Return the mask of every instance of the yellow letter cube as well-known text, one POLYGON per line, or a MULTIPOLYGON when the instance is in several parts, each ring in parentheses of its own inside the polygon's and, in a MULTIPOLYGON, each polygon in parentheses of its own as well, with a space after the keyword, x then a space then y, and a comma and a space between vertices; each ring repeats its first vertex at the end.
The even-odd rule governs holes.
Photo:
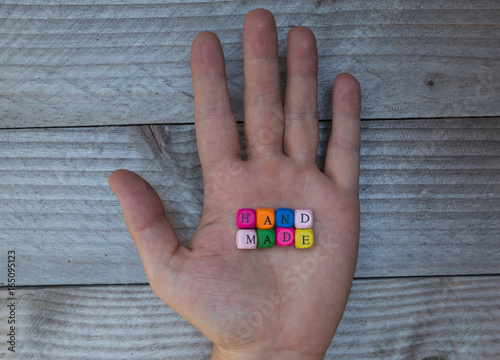
POLYGON ((309 228, 310 229, 295 229, 295 244, 296 248, 303 249, 312 247, 314 242, 314 237, 313 230, 309 228))

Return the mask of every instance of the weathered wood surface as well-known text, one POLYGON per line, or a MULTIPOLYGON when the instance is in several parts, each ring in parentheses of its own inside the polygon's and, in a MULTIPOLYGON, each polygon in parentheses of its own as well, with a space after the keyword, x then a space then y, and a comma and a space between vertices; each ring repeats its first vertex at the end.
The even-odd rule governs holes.
POLYGON ((8 0, 0 5, 0 128, 125 124, 184 123, 193 122, 193 95, 189 64, 191 42, 199 31, 210 30, 216 32, 221 39, 227 60, 226 66, 233 107, 238 119, 242 119, 243 75, 241 37, 244 16, 252 9, 265 6, 275 14, 279 35, 279 49, 282 75, 286 73, 286 34, 290 28, 300 25, 311 27, 318 40, 320 73, 319 86, 319 115, 323 120, 330 117, 331 86, 336 73, 350 72, 360 80, 363 91, 362 116, 367 119, 386 118, 415 118, 461 116, 498 116, 500 112, 498 97, 500 82, 500 2, 494 0, 456 1, 452 0, 427 2, 391 0, 361 1, 333 1, 297 0, 282 2, 260 1, 105 1, 101 0, 85 1, 24 1, 8 0))
MULTIPOLYGON (((187 241, 195 229, 201 216, 203 200, 202 175, 198 159, 193 125, 171 125, 165 126, 80 128, 5 130, 0 133, 0 257, 5 258, 8 249, 15 249, 18 257, 18 285, 144 283, 146 279, 133 243, 124 224, 119 204, 107 183, 109 174, 119 168, 126 168, 139 173, 152 183, 164 201, 167 213, 183 242, 187 241)), ((361 235, 357 277, 409 276, 472 274, 500 274, 498 255, 500 199, 500 120, 493 119, 474 119, 373 121, 362 123, 362 155, 360 187, 361 215, 361 235)), ((320 165, 324 155, 329 132, 329 122, 321 122, 320 165)))
MULTIPOLYGON (((500 306, 498 301, 500 292, 500 277, 453 277, 418 279, 355 280, 343 319, 325 359, 395 359, 440 359, 455 360, 498 359, 500 355, 500 306)), ((211 344, 202 334, 159 300, 147 285, 139 286, 109 286, 27 289, 17 290, 18 343, 15 359, 209 359, 211 344)), ((6 333, 6 307, 0 308, 0 327, 2 335, 6 333)), ((7 354, 5 345, 0 347, 0 356, 7 354)), ((6 291, 2 290, 0 294, 5 299, 6 291)))

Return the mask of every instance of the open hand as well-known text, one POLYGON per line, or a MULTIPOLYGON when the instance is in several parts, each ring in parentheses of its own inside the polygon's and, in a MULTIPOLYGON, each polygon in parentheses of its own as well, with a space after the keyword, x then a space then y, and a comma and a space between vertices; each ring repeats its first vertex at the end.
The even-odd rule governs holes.
POLYGON ((195 99, 195 123, 198 149, 204 177, 205 195, 203 215, 191 242, 182 247, 165 214, 162 203, 156 192, 144 179, 127 170, 116 170, 108 180, 121 204, 125 221, 141 257, 146 274, 153 290, 163 301, 194 325, 214 343, 213 359, 322 359, 331 342, 345 308, 356 264, 359 233, 359 206, 358 187, 359 177, 360 87, 355 78, 346 74, 338 75, 334 82, 332 102, 333 110, 332 131, 327 150, 323 173, 316 166, 318 142, 317 93, 318 57, 314 35, 308 28, 298 27, 288 32, 287 85, 284 107, 280 99, 276 26, 271 12, 260 9, 249 12, 245 20, 243 37, 245 82, 244 106, 247 161, 242 160, 236 123, 229 100, 222 49, 217 36, 209 31, 200 34, 193 40, 191 62, 195 99), (237 209, 258 207, 311 208, 314 213, 314 244, 313 248, 275 247, 270 249, 238 250, 235 243, 237 209))

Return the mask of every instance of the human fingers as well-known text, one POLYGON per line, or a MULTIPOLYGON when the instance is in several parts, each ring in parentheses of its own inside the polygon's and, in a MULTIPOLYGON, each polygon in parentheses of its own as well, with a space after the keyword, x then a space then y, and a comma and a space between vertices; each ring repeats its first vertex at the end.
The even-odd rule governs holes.
POLYGON ((221 45, 217 36, 210 32, 204 32, 197 35, 192 44, 191 55, 191 68, 194 91, 195 115, 195 123, 197 143, 200 160, 204 174, 215 164, 229 160, 241 159, 237 126, 230 103, 226 78, 224 57, 221 45))
POLYGON ((319 128, 317 115, 318 67, 318 57, 315 37, 312 31, 304 27, 298 27, 289 31, 287 39, 287 85, 284 108, 285 116, 284 143, 284 150, 287 155, 297 159, 316 164, 319 134, 319 128))
POLYGON ((332 128, 326 154, 324 172, 337 183, 347 189, 357 191, 359 184, 360 160, 360 117, 361 97, 360 86, 358 82, 352 75, 346 74, 339 74, 334 81, 332 100, 332 128))
POLYGON ((244 113, 245 137, 248 159, 282 153, 283 149, 283 109, 280 95, 276 24, 272 13, 263 9, 257 9, 250 12, 245 18, 243 30, 243 42, 245 83, 244 100, 244 113))
POLYGON ((182 258, 180 249, 189 250, 179 246, 179 241, 170 223, 164 215, 164 208, 161 200, 156 192, 149 183, 138 175, 127 170, 120 169, 113 172, 109 177, 108 182, 120 203, 127 228, 136 246, 144 267, 145 272, 152 287, 159 296, 168 294, 168 290, 175 281, 176 270, 182 258))

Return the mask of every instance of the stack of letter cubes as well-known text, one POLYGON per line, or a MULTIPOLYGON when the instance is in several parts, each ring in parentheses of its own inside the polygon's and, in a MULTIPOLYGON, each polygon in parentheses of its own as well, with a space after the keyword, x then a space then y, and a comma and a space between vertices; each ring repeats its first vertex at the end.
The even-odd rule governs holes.
POLYGON ((303 249, 312 247, 314 242, 314 237, 312 228, 313 222, 313 217, 312 210, 308 209, 298 209, 280 208, 275 210, 271 208, 259 208, 256 210, 245 208, 238 210, 237 216, 237 223, 238 229, 236 237, 236 245, 238 249, 270 248, 276 246, 290 246, 295 245, 296 248, 303 249))

